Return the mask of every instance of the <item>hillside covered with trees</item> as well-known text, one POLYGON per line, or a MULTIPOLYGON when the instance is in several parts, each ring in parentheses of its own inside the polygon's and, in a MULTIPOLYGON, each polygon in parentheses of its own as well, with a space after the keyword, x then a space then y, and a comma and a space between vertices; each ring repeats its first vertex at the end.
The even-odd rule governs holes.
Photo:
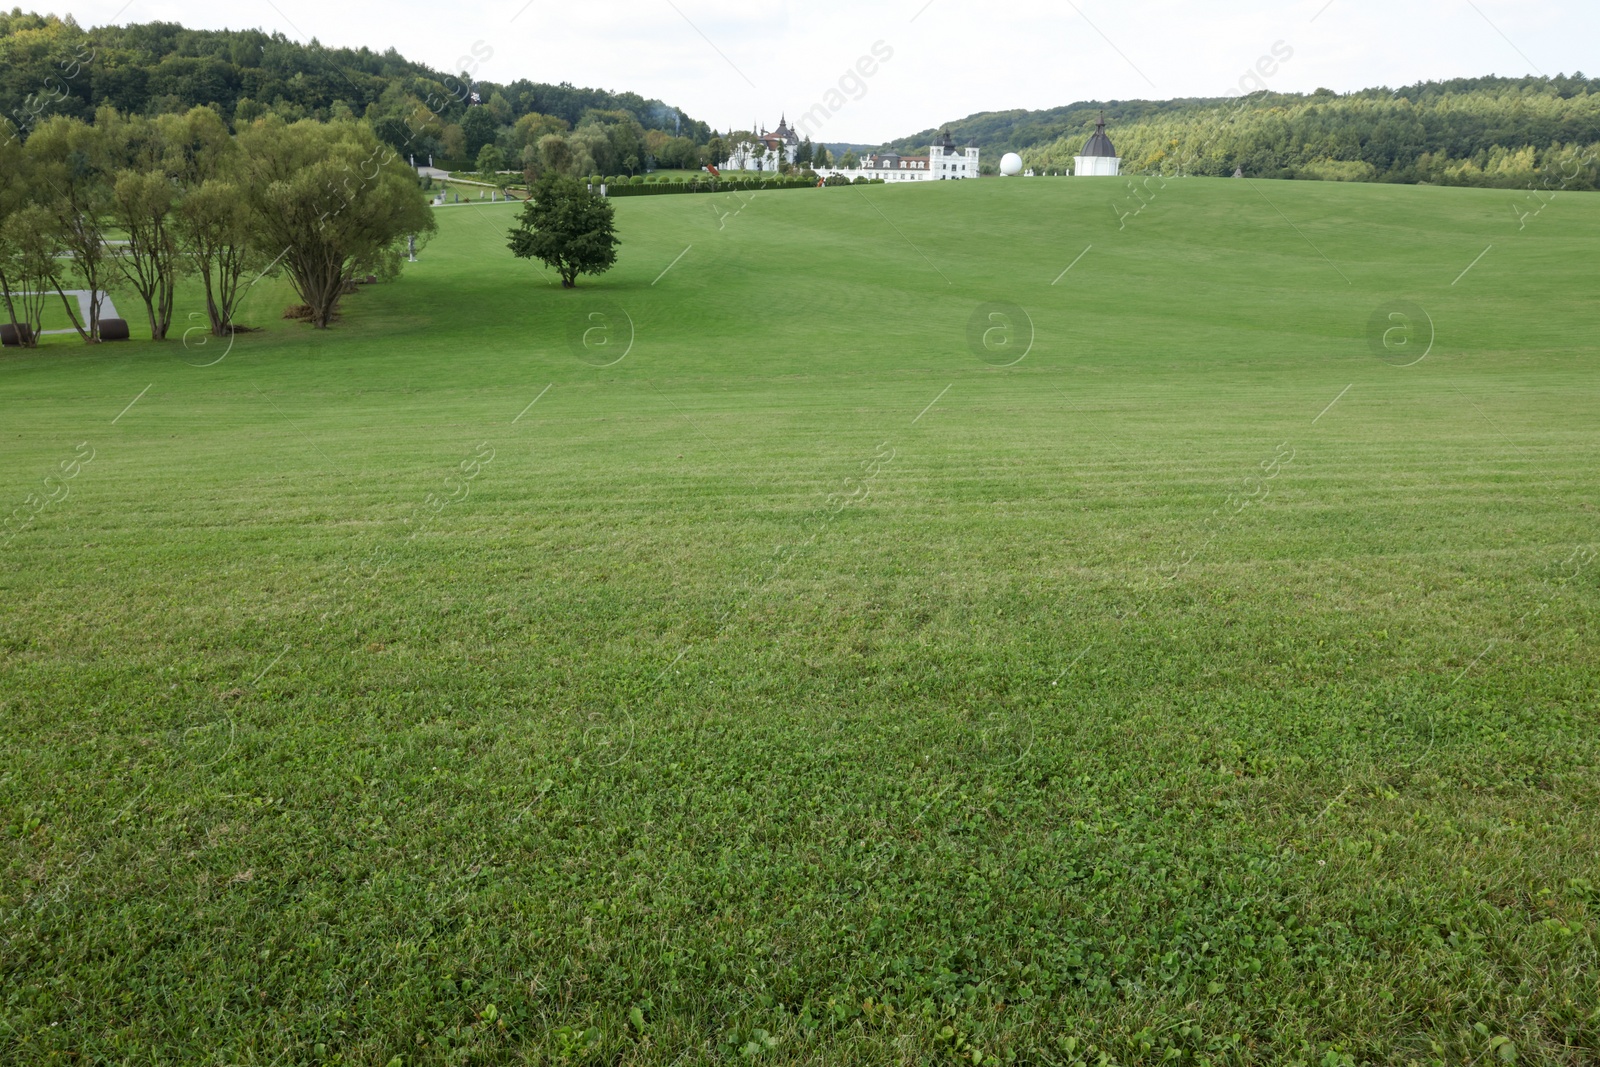
POLYGON ((0 111, 23 135, 53 114, 91 121, 99 108, 110 107, 123 114, 184 114, 196 106, 211 107, 234 129, 270 113, 286 121, 367 118, 378 136, 405 154, 473 164, 485 146, 494 145, 510 166, 537 161, 538 142, 552 132, 571 140, 584 125, 601 127, 602 136, 585 135, 576 146, 575 170, 608 172, 639 169, 648 156, 668 165, 699 166, 698 149, 711 138, 710 128, 660 101, 629 93, 516 80, 505 84, 477 78, 479 66, 493 58, 492 46, 475 43, 467 71, 440 72, 390 51, 335 49, 257 30, 191 30, 170 22, 82 29, 73 20, 14 11, 0 16, 0 111))
MULTIPOLYGON (((1398 90, 1382 87, 1341 95, 1322 88, 1311 94, 1256 93, 1246 97, 1163 101, 1086 102, 1046 111, 985 112, 948 125, 957 142, 975 141, 990 159, 1005 151, 1018 151, 1027 165, 1043 172, 1064 173, 1103 113, 1127 172, 1227 176, 1238 168, 1251 177, 1348 180, 1523 187, 1537 175, 1560 171, 1565 189, 1593 189, 1600 183, 1600 80, 1582 76, 1514 78, 1489 77, 1422 83, 1398 90)), ((932 129, 892 143, 902 151, 928 144, 932 129)))

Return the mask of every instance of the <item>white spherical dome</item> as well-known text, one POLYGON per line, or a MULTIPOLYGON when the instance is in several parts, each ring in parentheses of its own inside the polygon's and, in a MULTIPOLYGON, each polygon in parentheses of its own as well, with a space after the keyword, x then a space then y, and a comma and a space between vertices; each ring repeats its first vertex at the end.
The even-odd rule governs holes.
POLYGON ((1006 153, 1000 163, 1000 173, 1005 176, 1017 176, 1023 170, 1023 161, 1017 153, 1006 153))

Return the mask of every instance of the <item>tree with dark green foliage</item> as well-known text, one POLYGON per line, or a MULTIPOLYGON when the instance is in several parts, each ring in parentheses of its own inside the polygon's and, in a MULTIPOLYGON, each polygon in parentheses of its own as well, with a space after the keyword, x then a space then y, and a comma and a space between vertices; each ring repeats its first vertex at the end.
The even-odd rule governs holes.
POLYGON ((462 132, 465 138, 467 158, 475 159, 485 146, 496 141, 497 125, 491 112, 485 106, 475 106, 469 108, 460 121, 462 132))
POLYGON ((583 182, 548 172, 533 186, 530 199, 523 208, 518 226, 511 231, 508 244, 515 257, 536 259, 559 272, 564 288, 574 288, 578 274, 600 274, 615 265, 618 240, 614 231, 614 206, 606 199, 590 193, 583 182))
POLYGON ((482 175, 491 178, 498 172, 505 169, 506 163, 504 155, 498 147, 492 144, 485 144, 478 153, 476 157, 476 169, 482 175))

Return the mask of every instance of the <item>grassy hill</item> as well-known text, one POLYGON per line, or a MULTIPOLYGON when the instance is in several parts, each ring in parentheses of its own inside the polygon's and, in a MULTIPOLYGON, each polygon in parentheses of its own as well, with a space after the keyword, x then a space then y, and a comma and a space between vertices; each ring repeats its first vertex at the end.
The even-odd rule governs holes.
POLYGON ((989 181, 619 200, 619 267, 566 293, 504 250, 515 205, 441 208, 439 235, 397 284, 361 288, 326 334, 281 321, 282 285, 256 285, 237 344, 48 345, 0 355, 0 468, 18 518, 1 550, 0 807, 8 843, 0 863, 0 1058, 15 1062, 670 1063, 706 1062, 1337 1063, 1582 1062, 1599 1054, 1596 666, 1594 264, 1600 199, 1561 194, 1519 228, 1503 191, 1190 179, 1150 188, 1137 215, 1120 181, 989 181))

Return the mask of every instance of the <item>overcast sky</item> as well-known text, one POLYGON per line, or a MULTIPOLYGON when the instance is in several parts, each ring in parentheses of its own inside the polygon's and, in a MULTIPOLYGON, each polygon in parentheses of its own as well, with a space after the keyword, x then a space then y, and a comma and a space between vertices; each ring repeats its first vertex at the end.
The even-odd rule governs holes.
POLYGON ((881 0, 530 0, 336 2, 323 0, 116 0, 75 4, 69 11, 82 26, 163 20, 204 28, 260 28, 327 44, 389 48, 440 69, 460 69, 460 57, 481 56, 476 76, 503 83, 519 78, 632 91, 661 99, 718 128, 775 125, 782 110, 794 115, 821 101, 844 79, 846 101, 818 132, 818 140, 879 143, 979 111, 1057 106, 1081 100, 1223 95, 1277 48, 1262 83, 1279 91, 1348 90, 1455 76, 1553 74, 1600 67, 1593 48, 1600 39, 1600 3, 1595 0, 881 0), (846 74, 876 46, 892 56, 858 84, 846 74))

